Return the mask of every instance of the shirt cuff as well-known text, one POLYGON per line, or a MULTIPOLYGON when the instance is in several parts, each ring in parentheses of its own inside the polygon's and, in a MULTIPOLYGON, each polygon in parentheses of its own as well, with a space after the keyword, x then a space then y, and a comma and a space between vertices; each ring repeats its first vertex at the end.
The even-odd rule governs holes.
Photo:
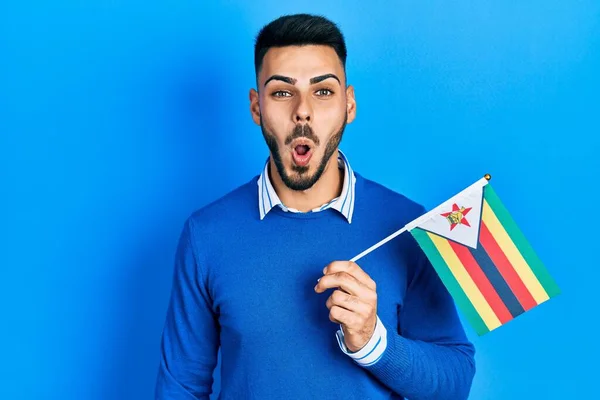
POLYGON ((382 356, 387 346, 387 330, 377 315, 377 320, 374 332, 368 343, 363 348, 356 352, 350 352, 347 348, 344 342, 344 337, 343 330, 340 328, 336 333, 336 337, 341 350, 358 364, 362 366, 370 366, 375 364, 382 356))

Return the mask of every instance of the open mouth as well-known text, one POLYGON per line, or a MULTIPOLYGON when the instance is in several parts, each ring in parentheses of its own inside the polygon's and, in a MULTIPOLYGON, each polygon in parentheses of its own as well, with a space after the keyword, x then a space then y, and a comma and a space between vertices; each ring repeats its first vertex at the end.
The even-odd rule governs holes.
POLYGON ((292 154, 294 163, 298 166, 302 167, 308 165, 309 162, 312 155, 312 147, 310 141, 305 139, 303 140, 299 140, 292 144, 293 148, 292 154))

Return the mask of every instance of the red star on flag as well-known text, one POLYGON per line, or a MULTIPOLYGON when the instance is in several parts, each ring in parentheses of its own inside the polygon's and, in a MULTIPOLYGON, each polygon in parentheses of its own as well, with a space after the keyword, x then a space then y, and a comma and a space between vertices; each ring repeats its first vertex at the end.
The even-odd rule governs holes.
POLYGON ((472 207, 467 208, 463 207, 459 207, 455 202, 452 207, 452 211, 447 213, 439 214, 447 219, 450 224, 450 230, 452 230, 458 225, 464 225, 470 228, 470 225, 465 217, 472 208, 472 207))

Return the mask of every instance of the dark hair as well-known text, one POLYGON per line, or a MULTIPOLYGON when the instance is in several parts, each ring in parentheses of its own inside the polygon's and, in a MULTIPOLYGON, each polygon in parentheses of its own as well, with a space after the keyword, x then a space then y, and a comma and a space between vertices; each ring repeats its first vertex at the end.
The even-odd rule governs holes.
POLYGON ((275 47, 310 45, 325 45, 333 48, 341 61, 345 72, 347 51, 344 37, 337 25, 326 18, 321 16, 306 14, 295 14, 282 16, 263 27, 256 37, 254 53, 255 61, 255 73, 258 76, 265 55, 270 48, 275 47))

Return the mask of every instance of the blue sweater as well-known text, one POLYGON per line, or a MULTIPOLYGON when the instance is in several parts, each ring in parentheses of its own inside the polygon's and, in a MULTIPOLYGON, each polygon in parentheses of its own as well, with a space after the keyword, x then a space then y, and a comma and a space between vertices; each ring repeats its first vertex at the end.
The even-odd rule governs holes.
POLYGON ((190 216, 184 226, 177 251, 172 292, 162 338, 161 359, 156 387, 156 399, 209 399, 219 346, 221 350, 221 399, 399 399, 467 399, 475 371, 474 348, 465 336, 452 299, 410 233, 405 233, 361 259, 358 264, 377 283, 378 315, 387 330, 387 347, 378 362, 367 367, 359 365, 340 350, 335 333, 340 327, 330 321, 325 303, 332 290, 317 295, 313 289, 325 266, 334 260, 348 260, 425 212, 424 207, 356 173, 354 221, 350 224, 334 209, 311 213, 288 213, 276 207, 261 221, 259 217, 256 178, 190 216))

